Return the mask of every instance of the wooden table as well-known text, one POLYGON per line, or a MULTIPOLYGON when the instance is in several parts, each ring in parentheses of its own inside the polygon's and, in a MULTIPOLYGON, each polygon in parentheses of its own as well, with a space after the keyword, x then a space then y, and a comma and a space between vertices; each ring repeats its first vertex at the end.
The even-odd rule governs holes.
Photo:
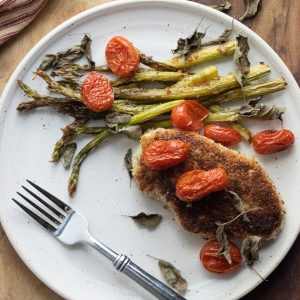
MULTIPOLYGON (((299 19, 300 11, 300 1, 290 0, 263 0, 263 9, 253 21, 249 20, 245 23, 262 37, 280 55, 292 72, 300 84, 300 23, 299 19)), ((30 25, 11 41, 0 47, 0 94, 7 81, 17 65, 28 51, 44 36, 53 28, 75 14, 94 6, 109 1, 97 0, 50 0, 39 15, 30 25)), ((34 276, 17 255, 7 239, 0 225, 0 300, 19 300, 61 299, 34 276)), ((295 300, 300 299, 300 240, 299 237, 286 257, 276 270, 269 276, 268 281, 263 283, 242 300, 249 300, 259 299, 270 300, 295 300)), ((230 14, 238 19, 245 7, 242 0, 231 0, 233 7, 230 14)), ((199 0, 198 2, 206 4, 215 4, 218 0, 199 0)))

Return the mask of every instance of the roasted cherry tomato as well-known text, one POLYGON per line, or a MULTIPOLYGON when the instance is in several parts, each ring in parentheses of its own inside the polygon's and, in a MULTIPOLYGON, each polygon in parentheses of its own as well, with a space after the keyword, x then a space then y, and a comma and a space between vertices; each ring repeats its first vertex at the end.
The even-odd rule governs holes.
POLYGON ((203 120, 205 119, 209 112, 204 106, 193 100, 188 100, 173 108, 171 115, 171 119, 172 121, 173 127, 184 130, 198 132, 203 126, 203 120))
POLYGON ((224 273, 233 271, 239 268, 241 264, 242 258, 239 248, 233 243, 229 242, 228 246, 232 262, 231 264, 228 263, 223 254, 218 254, 219 246, 217 239, 206 243, 203 247, 200 252, 200 259, 203 265, 208 271, 218 273, 224 273))
POLYGON ((138 51, 131 42, 123 37, 119 36, 115 36, 107 43, 105 54, 108 65, 112 72, 121 77, 128 77, 133 76, 139 65, 140 61, 140 56, 138 51))
POLYGON ((212 192, 218 191, 226 188, 229 184, 228 177, 226 171, 222 168, 217 168, 206 171, 202 170, 195 170, 187 172, 183 174, 177 179, 176 186, 176 196, 181 200, 185 202, 193 202, 199 200, 208 194, 212 192))
POLYGON ((142 161, 149 169, 156 170, 161 170, 175 166, 181 163, 187 159, 189 152, 189 144, 178 140, 169 140, 171 141, 163 140, 159 140, 153 142, 143 149, 142 156, 142 161))
POLYGON ((228 146, 236 144, 240 142, 242 138, 241 137, 240 133, 236 130, 232 128, 217 126, 219 125, 209 124, 211 125, 206 125, 204 128, 204 136, 222 144, 223 145, 228 146))
POLYGON ((286 129, 281 129, 283 130, 268 130, 256 133, 253 137, 252 141, 253 143, 253 147, 256 152, 262 154, 270 154, 282 151, 288 148, 294 143, 295 139, 294 135, 291 131, 286 129))
POLYGON ((81 89, 81 94, 82 102, 91 110, 95 112, 105 111, 111 107, 113 103, 114 97, 113 90, 109 80, 103 75, 95 71, 89 73, 87 77, 83 82, 81 89))

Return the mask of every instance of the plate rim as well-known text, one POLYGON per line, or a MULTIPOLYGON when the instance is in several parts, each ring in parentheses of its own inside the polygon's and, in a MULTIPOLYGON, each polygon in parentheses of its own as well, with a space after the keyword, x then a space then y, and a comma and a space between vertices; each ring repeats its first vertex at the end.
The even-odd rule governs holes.
MULTIPOLYGON (((255 39, 268 54, 272 55, 272 59, 276 60, 279 65, 279 69, 283 71, 291 89, 300 97, 300 91, 299 86, 292 73, 280 57, 266 41, 245 25, 232 17, 214 9, 202 4, 185 0, 119 0, 106 3, 102 3, 79 13, 73 16, 54 28, 38 41, 28 53, 24 57, 13 72, 5 86, 0 98, 0 121, 5 117, 5 107, 8 103, 7 97, 10 91, 14 86, 18 75, 38 50, 42 49, 47 43, 63 30, 66 30, 76 24, 83 22, 98 12, 107 10, 109 12, 110 9, 116 7, 129 6, 137 4, 139 5, 152 3, 154 4, 159 3, 163 5, 180 6, 196 8, 203 12, 207 11, 217 16, 221 19, 229 21, 234 19, 234 23, 238 23, 239 27, 252 39, 255 39)), ((35 276, 56 293, 65 298, 69 297, 50 282, 43 279, 32 267, 30 263, 22 253, 21 247, 19 247, 14 243, 8 227, 6 227, 6 222, 3 222, 4 216, 0 208, 0 221, 4 231, 11 245, 23 262, 35 276)), ((293 245, 300 231, 300 221, 297 229, 290 243, 281 254, 275 263, 268 269, 267 276, 268 276, 277 268, 293 245)), ((243 291, 243 293, 236 294, 232 293, 231 295, 232 299, 237 299, 247 294, 255 288, 262 282, 258 278, 253 284, 243 291)), ((0 122, 0 135, 2 135, 3 125, 4 122, 0 122)))

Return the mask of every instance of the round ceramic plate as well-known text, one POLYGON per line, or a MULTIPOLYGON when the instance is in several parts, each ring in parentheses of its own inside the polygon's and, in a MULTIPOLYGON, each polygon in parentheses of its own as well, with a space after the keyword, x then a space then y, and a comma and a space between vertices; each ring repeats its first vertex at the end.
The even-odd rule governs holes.
MULTIPOLYGON (((188 36, 202 20, 200 29, 204 30, 209 24, 206 39, 218 36, 226 28, 230 28, 232 20, 229 16, 204 6, 189 1, 118 1, 93 8, 74 17, 52 31, 35 46, 19 65, 7 85, 1 100, 0 176, 1 206, 1 222, 11 243, 28 267, 48 286, 67 299, 152 299, 148 293, 120 273, 114 271, 110 263, 93 250, 83 246, 70 248, 61 244, 34 222, 11 201, 27 178, 33 180, 70 204, 88 218, 92 234, 115 250, 126 254, 142 267, 158 278, 162 279, 156 262, 146 254, 170 261, 180 270, 189 283, 187 299, 236 299, 247 293, 261 282, 260 278, 245 266, 235 273, 220 276, 206 272, 198 260, 198 253, 204 242, 201 238, 184 232, 174 221, 168 211, 164 210, 160 202, 146 198, 138 191, 134 182, 130 183, 123 162, 124 155, 129 147, 136 147, 135 143, 125 137, 117 136, 110 139, 90 155, 82 165, 78 189, 74 198, 70 199, 67 193, 67 183, 70 172, 63 169, 62 163, 54 164, 49 162, 53 146, 61 135, 60 129, 72 120, 49 109, 42 109, 28 113, 18 113, 15 108, 25 97, 15 84, 18 78, 42 92, 46 92, 44 82, 37 78, 32 81, 34 71, 45 53, 53 53, 78 43, 84 33, 90 33, 93 40, 92 52, 97 64, 104 64, 104 47, 111 36, 120 35, 129 39, 142 51, 161 61, 169 58, 178 38, 188 36), (121 215, 133 215, 142 212, 163 214, 163 221, 154 232, 141 228, 130 219, 121 215)), ((259 157, 285 201, 287 209, 285 226, 277 240, 263 244, 259 262, 254 266, 262 277, 267 277, 283 258, 293 243, 299 231, 300 223, 299 215, 300 171, 299 163, 300 151, 297 143, 292 148, 279 154, 259 157)), ((268 79, 283 76, 289 85, 286 90, 264 98, 266 102, 285 105, 287 109, 282 125, 294 131, 298 142, 300 124, 299 89, 289 70, 269 46, 253 32, 235 20, 233 37, 240 32, 249 37, 250 49, 250 60, 253 65, 263 61, 271 66, 272 72, 268 79)), ((282 126, 280 122, 260 122, 251 122, 250 128, 254 131, 282 126)), ((216 64, 221 74, 232 71, 232 57, 211 63, 216 64)), ((245 143, 236 149, 255 156, 251 147, 245 143)), ((86 137, 78 142, 80 148, 88 141, 86 137)))

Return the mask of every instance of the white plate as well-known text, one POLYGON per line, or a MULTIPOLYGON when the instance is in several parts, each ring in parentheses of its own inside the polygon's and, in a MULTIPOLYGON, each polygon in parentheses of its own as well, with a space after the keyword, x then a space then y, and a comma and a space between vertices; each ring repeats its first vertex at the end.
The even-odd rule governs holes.
MULTIPOLYGON (((61 134, 59 129, 65 126, 70 120, 47 109, 26 113, 16 113, 16 106, 25 98, 16 85, 16 80, 21 79, 40 91, 45 91, 45 84, 39 79, 32 81, 32 71, 36 69, 43 55, 47 53, 54 53, 78 42, 84 32, 90 33, 93 39, 92 51, 97 64, 104 63, 104 48, 109 38, 114 35, 122 35, 133 41, 136 47, 162 61, 172 55, 170 49, 175 47, 178 38, 190 34, 203 17, 202 29, 210 25, 207 34, 208 38, 217 37, 225 28, 231 27, 231 17, 208 8, 188 1, 119 1, 93 8, 74 17, 58 27, 41 40, 28 54, 17 68, 7 85, 2 97, 0 155, 1 222, 11 243, 28 267, 44 282, 59 294, 68 299, 151 299, 147 293, 122 275, 114 271, 111 265, 91 249, 80 246, 71 249, 62 245, 45 232, 10 200, 27 178, 34 180, 71 204, 89 219, 91 231, 99 240, 103 241, 115 250, 127 254, 138 264, 157 277, 161 278, 156 262, 145 254, 165 259, 175 264, 189 283, 188 299, 236 299, 248 292, 260 283, 260 278, 245 267, 232 274, 219 276, 206 272, 200 264, 198 258, 199 250, 204 243, 201 238, 189 235, 176 225, 168 212, 163 209, 160 202, 147 199, 137 190, 134 182, 130 187, 127 173, 123 165, 124 152, 134 143, 125 137, 113 137, 87 158, 82 167, 78 189, 74 199, 69 199, 66 189, 69 173, 62 166, 49 163, 50 155, 54 144, 61 134), (140 228, 131 220, 121 216, 142 212, 162 212, 164 220, 157 230, 150 232, 140 228)), ((266 244, 261 252, 261 258, 255 268, 264 278, 276 267, 286 254, 298 234, 300 225, 299 212, 300 207, 299 200, 300 186, 299 147, 297 142, 291 149, 276 155, 259 157, 266 168, 286 203, 287 209, 286 222, 283 231, 275 242, 266 244)), ((273 71, 270 78, 285 77, 289 87, 284 91, 264 98, 269 102, 284 104, 287 108, 283 124, 296 134, 296 141, 300 140, 299 131, 300 125, 299 92, 297 84, 286 66, 268 45, 248 28, 234 21, 234 33, 242 33, 249 37, 251 49, 250 59, 253 65, 262 61, 269 64, 273 71)), ((231 58, 216 62, 221 74, 232 70, 231 58)), ((277 123, 256 122, 254 130, 281 126, 277 123)), ((253 149, 245 144, 238 149, 254 156, 253 149)), ((80 141, 80 147, 86 141, 80 141)))

